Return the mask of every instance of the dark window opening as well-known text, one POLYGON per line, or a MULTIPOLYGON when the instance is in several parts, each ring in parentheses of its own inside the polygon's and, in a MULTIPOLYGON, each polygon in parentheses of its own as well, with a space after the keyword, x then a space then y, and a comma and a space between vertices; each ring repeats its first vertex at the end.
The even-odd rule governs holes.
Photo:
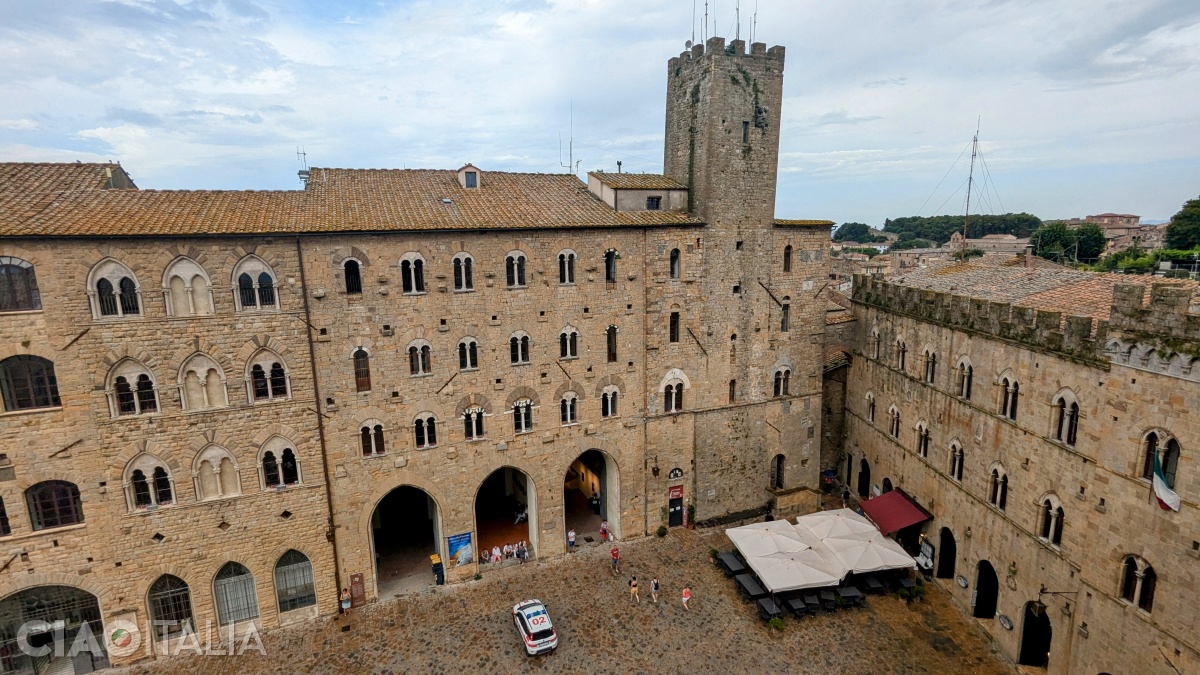
POLYGON ((652 196, 647 198, 646 203, 646 210, 660 210, 661 206, 661 196, 652 196))
POLYGON ((346 260, 344 267, 345 286, 347 294, 362 294, 362 282, 359 262, 355 260, 346 260))
POLYGON ((55 407, 61 405, 53 363, 47 359, 30 355, 16 355, 0 361, 0 385, 5 411, 12 411, 48 407, 55 407))

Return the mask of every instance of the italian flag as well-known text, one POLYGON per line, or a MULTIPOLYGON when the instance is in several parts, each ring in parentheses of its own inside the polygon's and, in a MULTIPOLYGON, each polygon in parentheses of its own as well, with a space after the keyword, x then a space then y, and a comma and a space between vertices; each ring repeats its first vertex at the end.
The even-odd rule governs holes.
POLYGON ((1154 459, 1154 472, 1152 481, 1153 491, 1156 498, 1160 506, 1164 510, 1172 510, 1178 512, 1180 509, 1180 496, 1167 486, 1161 464, 1157 453, 1154 459))

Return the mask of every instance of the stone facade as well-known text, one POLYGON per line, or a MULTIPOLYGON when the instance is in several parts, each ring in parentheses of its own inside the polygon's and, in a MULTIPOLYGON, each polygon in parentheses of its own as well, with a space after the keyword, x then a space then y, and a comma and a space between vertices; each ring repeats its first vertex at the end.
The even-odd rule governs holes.
POLYGON ((1192 364, 1200 337, 1200 317, 1187 313, 1192 288, 1157 288, 1144 305, 1142 285, 1113 289, 1111 316, 1064 317, 1058 313, 911 288, 859 276, 854 295, 859 333, 846 395, 846 450, 854 459, 852 489, 867 466, 872 494, 885 481, 906 491, 936 516, 924 532, 937 551, 938 575, 1011 659, 1039 666, 1038 640, 1047 639, 1049 673, 1190 672, 1200 669, 1197 614, 1193 611, 1200 532, 1197 510, 1200 484, 1193 448, 1200 440, 1200 430, 1188 417, 1200 394, 1192 364), (1183 501, 1180 512, 1161 509, 1143 472, 1148 436, 1153 432, 1164 450, 1170 438, 1179 445, 1174 488, 1183 501), (1077 435, 1060 430, 1058 402, 1078 404, 1077 435), (1037 626, 1043 619, 1025 613, 1040 599, 1050 630, 1037 626), (893 438, 888 412, 894 405, 901 416, 900 434, 893 438), (926 352, 938 356, 932 382, 925 372, 926 352), (973 382, 969 396, 963 396, 962 378, 969 365, 973 382), (1018 382, 1016 413, 1004 411, 1018 382), (908 352, 905 366, 899 367, 897 349, 902 342, 908 352), (1055 532, 1054 512, 1060 508, 1061 536, 1055 532), (921 448, 922 429, 928 429, 928 453, 921 448))
MULTIPOLYGON (((667 176, 687 186, 691 218, 677 215, 660 223, 633 213, 627 225, 465 229, 374 225, 335 233, 324 172, 315 168, 307 190, 278 196, 245 193, 272 204, 269 217, 251 213, 224 232, 218 214, 213 222, 133 225, 104 237, 86 235, 88 219, 111 217, 105 208, 136 201, 138 195, 68 196, 44 227, 58 236, 31 235, 24 224, 0 239, 0 252, 34 266, 41 309, 0 314, 1 357, 35 355, 53 362, 62 404, 0 415, 7 457, 0 458, 0 486, 13 534, 0 540, 13 555, 0 579, 0 598, 47 583, 81 588, 97 598, 106 625, 119 617, 144 627, 153 618, 148 590, 165 573, 182 579, 190 588, 186 603, 198 630, 219 618, 213 575, 227 562, 242 563, 253 574, 260 629, 336 609, 339 586, 355 588, 356 601, 381 596, 379 504, 403 485, 428 495, 429 511, 400 518, 429 518, 449 582, 471 578, 480 568, 474 557, 455 566, 447 538, 468 534, 478 546, 480 514, 505 519, 501 504, 477 505, 481 486, 503 468, 506 492, 528 508, 530 553, 554 557, 565 552, 566 483, 571 466, 589 450, 605 457, 602 512, 619 538, 641 537, 672 521, 672 496, 696 521, 769 510, 786 515, 814 504, 820 448, 824 299, 816 297, 828 274, 828 221, 776 221, 774 210, 784 49, 717 39, 673 59, 668 69, 667 176), (64 480, 79 486, 84 523, 32 530, 25 507, 25 490, 44 480, 64 480), (316 603, 281 613, 275 587, 276 564, 289 549, 303 553, 310 562, 316 603), (137 286, 138 311, 110 317, 102 302, 120 302, 120 278, 131 277, 137 286), (169 471, 172 493, 139 493, 132 470, 169 471), (291 452, 299 465, 295 477, 273 482, 267 453, 291 452), (144 374, 154 386, 124 399, 115 378, 134 383, 144 374), (531 430, 514 427, 514 404, 532 403, 531 430), (463 414, 483 414, 484 433, 468 438, 463 414), (115 300, 96 297, 99 274, 118 289, 115 300), (474 283, 462 284, 453 271, 470 256, 474 283), (602 415, 602 397, 620 392, 617 414, 602 415), (575 256, 572 278, 563 282, 559 257, 575 256), (50 228, 70 215, 85 234, 50 228), (576 333, 571 355, 562 356, 563 333, 576 333), (576 414, 566 421, 560 405, 575 399, 576 414), (519 282, 511 279, 514 260, 523 258, 519 282), (459 345, 474 344, 469 364, 459 345), (254 287, 238 290, 242 271, 254 287), (176 282, 168 269, 191 270, 176 282), (438 431, 434 442, 427 431, 431 419, 438 431)), ((170 221, 174 200, 199 204, 231 199, 230 193, 156 193, 155 216, 170 221)), ((471 187, 485 192, 524 178, 473 168, 471 187)), ((341 172, 359 186, 388 176, 379 172, 341 172)), ((581 185, 571 199, 594 200, 581 185)), ((143 651, 113 660, 123 662, 148 655, 143 651)))

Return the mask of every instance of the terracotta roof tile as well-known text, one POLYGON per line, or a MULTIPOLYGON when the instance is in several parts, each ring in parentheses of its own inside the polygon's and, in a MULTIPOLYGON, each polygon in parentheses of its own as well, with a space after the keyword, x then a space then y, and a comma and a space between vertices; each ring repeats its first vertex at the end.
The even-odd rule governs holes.
POLYGON ((685 190, 689 187, 667 176, 657 174, 611 173, 597 171, 588 173, 588 177, 594 177, 605 185, 615 189, 685 190))
POLYGON ((774 219, 774 225, 786 227, 791 226, 826 226, 831 227, 835 224, 833 221, 823 220, 784 219, 774 219))

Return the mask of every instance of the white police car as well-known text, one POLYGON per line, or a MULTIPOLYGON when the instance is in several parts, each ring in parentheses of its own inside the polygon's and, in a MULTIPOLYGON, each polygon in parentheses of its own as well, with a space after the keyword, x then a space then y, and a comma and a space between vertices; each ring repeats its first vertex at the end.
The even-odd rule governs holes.
POLYGON ((557 648, 558 638, 546 609, 540 600, 533 599, 521 602, 515 605, 512 610, 513 620, 524 643, 525 649, 528 655, 534 655, 547 653, 557 648))

